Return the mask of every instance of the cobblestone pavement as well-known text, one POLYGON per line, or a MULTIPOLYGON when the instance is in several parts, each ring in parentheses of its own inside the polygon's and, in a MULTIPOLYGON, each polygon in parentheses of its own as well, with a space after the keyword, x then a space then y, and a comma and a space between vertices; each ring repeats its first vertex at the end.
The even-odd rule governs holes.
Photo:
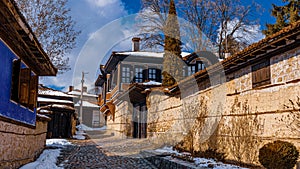
POLYGON ((135 156, 121 156, 104 149, 93 141, 92 138, 88 140, 70 140, 74 144, 67 146, 62 150, 57 162, 58 166, 64 167, 66 169, 107 169, 105 168, 114 169, 153 169, 157 168, 150 163, 136 154, 135 156))
POLYGON ((138 157, 141 150, 151 150, 161 147, 159 145, 155 144, 149 139, 136 139, 111 135, 108 134, 110 134, 109 130, 106 135, 101 134, 99 135, 89 134, 89 136, 93 142, 107 151, 107 153, 108 153, 121 156, 138 157))

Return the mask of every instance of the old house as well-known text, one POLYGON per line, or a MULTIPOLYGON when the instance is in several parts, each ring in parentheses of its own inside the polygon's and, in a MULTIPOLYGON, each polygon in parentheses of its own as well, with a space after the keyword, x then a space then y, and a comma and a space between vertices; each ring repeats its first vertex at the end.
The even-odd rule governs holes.
POLYGON ((38 111, 39 113, 47 116, 52 119, 48 122, 47 133, 47 138, 71 138, 75 133, 76 127, 76 123, 78 119, 77 113, 76 115, 73 100, 74 96, 66 94, 66 93, 49 88, 39 84, 38 89, 38 111))
POLYGON ((81 91, 79 90, 74 89, 73 85, 72 87, 71 85, 69 88, 68 94, 73 96, 73 102, 74 100, 76 114, 78 114, 80 123, 92 128, 97 128, 101 127, 105 125, 104 119, 101 113, 100 112, 99 107, 97 103, 97 95, 88 93, 87 88, 88 87, 83 87, 82 98, 82 106, 81 103, 81 91), (82 111, 82 115, 81 116, 80 111, 82 111))
POLYGON ((37 114, 37 98, 38 76, 56 76, 57 70, 50 61, 49 57, 45 53, 40 44, 17 7, 16 3, 11 0, 0 0, 0 69, 1 73, 0 90, 0 154, 0 168, 16 168, 35 159, 42 151, 45 145, 48 118, 37 114))
MULTIPOLYGON (((101 74, 96 81, 95 85, 102 88, 102 93, 100 94, 98 99, 100 107, 100 111, 104 114, 106 123, 108 124, 108 128, 123 133, 128 136, 131 136, 135 138, 147 137, 146 127, 147 123, 146 120, 147 114, 146 97, 146 93, 141 93, 141 89, 147 89, 161 86, 162 77, 161 73, 164 53, 150 52, 140 51, 139 48, 140 38, 133 38, 132 41, 133 50, 129 52, 113 52, 109 58, 105 65, 100 65, 101 74), (139 87, 129 89, 131 84, 138 84, 139 87), (122 107, 125 106, 125 109, 117 108, 115 107, 122 107), (131 112, 128 115, 127 111, 131 112)), ((193 54, 182 52, 182 55, 186 64, 182 71, 184 76, 189 76, 198 71, 205 69, 206 60, 199 59, 196 54, 193 54)))

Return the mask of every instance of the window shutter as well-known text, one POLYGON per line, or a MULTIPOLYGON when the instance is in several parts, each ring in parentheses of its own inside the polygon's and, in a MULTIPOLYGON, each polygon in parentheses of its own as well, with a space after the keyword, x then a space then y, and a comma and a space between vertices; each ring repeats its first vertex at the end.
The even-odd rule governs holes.
POLYGON ((30 89, 29 104, 29 108, 32 110, 37 107, 37 99, 38 87, 37 89, 38 83, 38 76, 32 76, 30 79, 30 89))
POLYGON ((19 87, 19 81, 20 67, 21 61, 19 58, 18 60, 14 60, 13 62, 12 69, 12 76, 11 93, 11 100, 13 100, 17 102, 19 102, 19 96, 18 98, 19 94, 18 95, 19 87))
POLYGON ((162 77, 161 79, 162 74, 161 76, 161 70, 160 69, 156 69, 156 82, 162 82, 162 77))
POLYGON ((264 85, 269 84, 271 83, 270 66, 270 61, 268 60, 263 60, 262 62, 253 66, 252 67, 252 86, 254 87, 258 87, 264 85))
POLYGON ((30 77, 31 79, 30 73, 30 69, 28 68, 23 68, 25 69, 21 69, 20 74, 20 79, 19 92, 20 90, 19 94, 20 104, 25 105, 23 106, 27 106, 29 102, 29 93, 30 77))
POLYGON ((143 75, 143 82, 147 81, 149 79, 148 76, 148 69, 145 69, 142 71, 143 75))

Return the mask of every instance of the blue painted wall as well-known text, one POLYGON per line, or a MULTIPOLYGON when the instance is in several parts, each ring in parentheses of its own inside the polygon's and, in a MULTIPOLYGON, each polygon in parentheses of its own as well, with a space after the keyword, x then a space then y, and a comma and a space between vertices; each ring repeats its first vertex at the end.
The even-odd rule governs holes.
POLYGON ((36 109, 34 112, 26 108, 15 102, 10 100, 11 83, 12 79, 12 64, 14 59, 18 59, 18 58, 7 46, 0 38, 0 116, 13 120, 34 126, 35 126, 36 118, 36 109))

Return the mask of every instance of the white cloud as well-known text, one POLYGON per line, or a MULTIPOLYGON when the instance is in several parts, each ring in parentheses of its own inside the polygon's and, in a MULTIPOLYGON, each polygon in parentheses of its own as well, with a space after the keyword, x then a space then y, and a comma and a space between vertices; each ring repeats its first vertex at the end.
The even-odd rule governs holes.
POLYGON ((87 0, 91 5, 95 5, 99 7, 104 7, 110 4, 113 4, 119 1, 117 0, 87 0))
POLYGON ((89 38, 86 42, 82 47, 75 64, 73 72, 73 83, 76 87, 80 83, 81 77, 81 71, 89 72, 85 77, 85 83, 89 89, 94 86, 93 85, 96 79, 100 64, 106 55, 110 55, 112 48, 118 46, 113 50, 119 50, 130 49, 131 47, 130 43, 131 41, 130 37, 137 35, 137 31, 135 31, 134 22, 135 15, 129 15, 124 17, 120 17, 119 19, 109 23, 104 26, 96 31, 89 34, 89 38))
POLYGON ((125 15, 127 14, 127 10, 126 12, 124 5, 121 0, 86 0, 90 6, 93 10, 96 10, 97 14, 103 17, 110 18, 115 18, 115 16, 120 16, 125 15))
MULTIPOLYGON (((84 0, 82 1, 68 1, 68 7, 71 9, 70 14, 76 22, 76 28, 82 31, 80 35, 77 40, 77 48, 73 49, 69 56, 70 60, 70 65, 72 70, 67 72, 63 74, 59 74, 55 77, 41 77, 40 82, 41 83, 48 86, 52 85, 60 87, 64 86, 66 91, 68 88, 68 86, 72 85, 78 88, 80 87, 81 75, 81 71, 90 72, 86 76, 85 81, 85 85, 87 85, 89 90, 92 88, 95 81, 95 75, 101 61, 101 57, 112 47, 107 45, 114 37, 123 35, 122 31, 119 33, 112 34, 113 30, 107 30, 104 34, 107 36, 100 37, 97 34, 98 30, 104 27, 115 20, 125 16, 127 16, 127 12, 121 0, 84 0), (108 50, 106 51, 98 49, 100 45, 102 49, 108 50), (93 42, 85 45, 89 41, 93 42), (93 39, 95 40, 88 40, 93 39)), ((119 29, 116 26, 115 29, 119 29)))

